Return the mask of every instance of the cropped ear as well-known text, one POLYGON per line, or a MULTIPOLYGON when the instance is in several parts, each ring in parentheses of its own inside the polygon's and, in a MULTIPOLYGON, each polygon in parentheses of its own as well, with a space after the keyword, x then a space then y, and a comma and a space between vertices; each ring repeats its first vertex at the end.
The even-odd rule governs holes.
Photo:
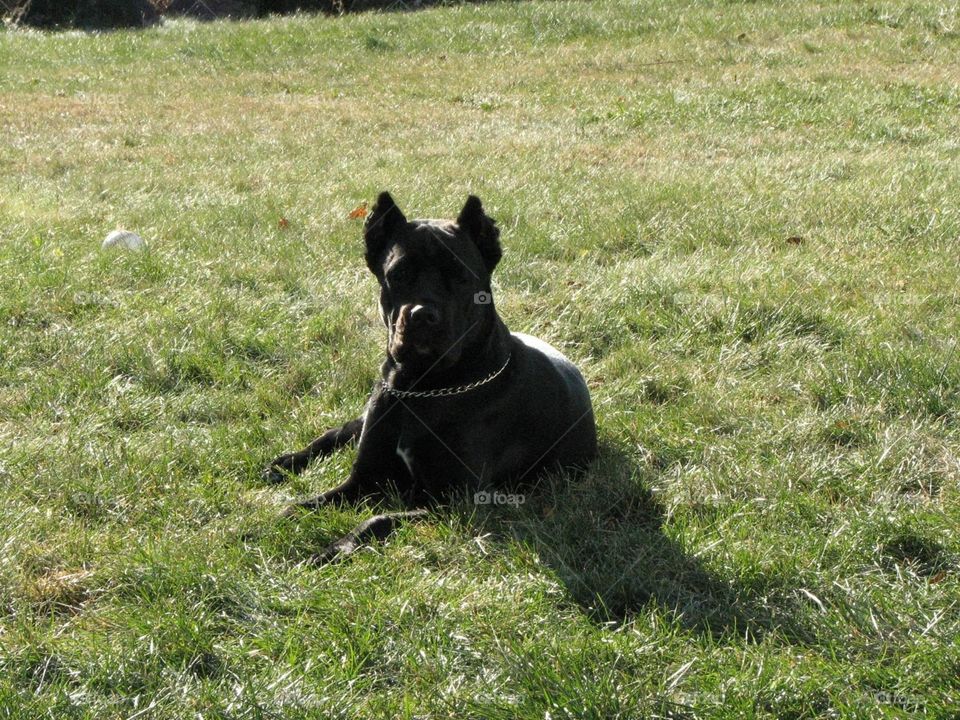
POLYGON ((477 246, 486 265, 488 272, 492 272, 501 258, 502 250, 499 241, 499 231, 494 220, 487 216, 484 211, 480 199, 470 194, 457 219, 457 223, 461 229, 467 232, 477 246))
POLYGON ((364 227, 364 236, 366 247, 365 257, 368 267, 375 275, 379 276, 383 273, 380 265, 383 254, 393 234, 408 221, 397 206, 389 193, 385 191, 379 195, 372 211, 366 219, 364 227))

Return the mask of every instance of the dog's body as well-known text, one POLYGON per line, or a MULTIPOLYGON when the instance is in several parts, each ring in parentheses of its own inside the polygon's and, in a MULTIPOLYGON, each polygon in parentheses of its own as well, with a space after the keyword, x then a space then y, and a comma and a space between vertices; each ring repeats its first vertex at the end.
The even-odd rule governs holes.
MULTIPOLYGON (((388 193, 382 193, 365 226, 366 262, 381 284, 380 312, 389 331, 387 357, 363 416, 324 434, 300 452, 277 457, 264 472, 272 479, 303 470, 309 462, 359 438, 357 459, 347 480, 335 489, 294 506, 312 509, 331 502, 346 502, 394 491, 413 507, 422 508, 458 491, 504 487, 547 467, 584 467, 596 454, 596 432, 588 388, 577 368, 553 347, 533 337, 510 333, 494 310, 489 278, 501 255, 498 229, 471 195, 456 222, 425 220, 407 221, 388 193)), ((329 559, 348 553, 369 537, 383 537, 402 519, 421 515, 424 511, 377 516, 327 549, 321 558, 329 559)))

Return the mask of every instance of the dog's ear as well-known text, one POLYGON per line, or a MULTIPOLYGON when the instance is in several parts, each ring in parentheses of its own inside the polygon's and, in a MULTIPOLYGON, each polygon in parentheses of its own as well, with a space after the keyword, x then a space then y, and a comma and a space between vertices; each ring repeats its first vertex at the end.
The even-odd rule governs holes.
POLYGON ((499 231, 494 220, 485 214, 481 202, 478 197, 470 194, 457 219, 457 223, 461 229, 468 233, 477 246, 486 265, 488 272, 492 272, 501 258, 502 252, 499 240, 499 231))
POLYGON ((364 230, 364 235, 366 247, 365 257, 368 267, 375 275, 379 276, 383 273, 380 265, 383 254, 392 235, 408 221, 397 206, 389 193, 385 191, 379 195, 372 211, 365 221, 364 230))

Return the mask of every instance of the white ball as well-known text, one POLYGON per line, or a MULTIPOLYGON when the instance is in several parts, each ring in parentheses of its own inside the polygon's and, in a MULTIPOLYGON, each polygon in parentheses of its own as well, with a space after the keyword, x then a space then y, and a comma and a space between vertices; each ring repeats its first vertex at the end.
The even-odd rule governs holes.
POLYGON ((142 250, 145 246, 144 240, 137 234, 133 232, 124 230, 115 230, 107 235, 102 244, 104 250, 117 247, 125 249, 137 251, 142 250))

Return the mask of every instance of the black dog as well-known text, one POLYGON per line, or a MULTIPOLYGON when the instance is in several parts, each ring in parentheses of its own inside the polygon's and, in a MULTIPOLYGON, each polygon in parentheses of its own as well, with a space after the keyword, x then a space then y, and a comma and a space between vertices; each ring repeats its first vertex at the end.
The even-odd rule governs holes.
MULTIPOLYGON (((276 458, 263 472, 269 480, 281 480, 286 472, 299 473, 313 460, 359 438, 358 455, 349 477, 339 487, 290 507, 312 509, 328 503, 349 502, 395 490, 411 508, 424 508, 454 491, 504 487, 549 466, 584 467, 596 454, 596 432, 589 391, 579 370, 557 350, 534 337, 510 333, 496 312, 489 282, 501 255, 498 230, 476 197, 470 195, 456 221, 416 220, 408 222, 389 194, 383 192, 365 224, 366 263, 381 284, 380 313, 389 333, 387 356, 363 416, 325 433, 301 451, 276 458)), ((349 553, 371 537, 385 537, 400 520, 420 516, 425 509, 376 516, 328 548, 318 559, 329 560, 349 553)))

